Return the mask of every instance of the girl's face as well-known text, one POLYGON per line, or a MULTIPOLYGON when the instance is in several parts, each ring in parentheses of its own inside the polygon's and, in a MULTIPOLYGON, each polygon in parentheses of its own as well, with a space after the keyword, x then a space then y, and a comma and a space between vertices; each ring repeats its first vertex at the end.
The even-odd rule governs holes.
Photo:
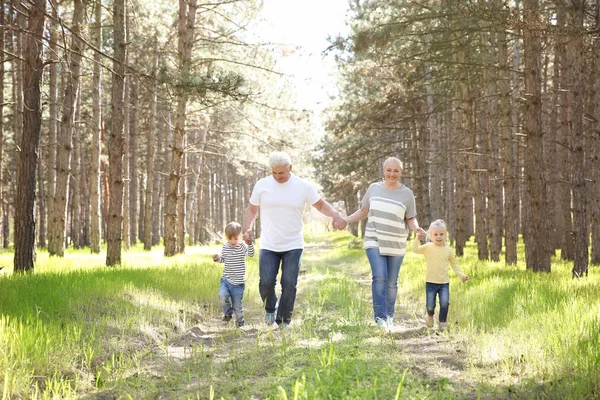
POLYGON ((432 227, 429 231, 429 235, 435 245, 440 246, 444 246, 446 243, 446 230, 440 227, 432 227))
POLYGON ((240 244, 240 234, 237 234, 228 239, 229 246, 236 247, 240 244))
POLYGON ((387 184, 396 184, 400 179, 402 174, 402 170, 399 164, 394 161, 390 161, 385 164, 383 168, 384 177, 387 184))

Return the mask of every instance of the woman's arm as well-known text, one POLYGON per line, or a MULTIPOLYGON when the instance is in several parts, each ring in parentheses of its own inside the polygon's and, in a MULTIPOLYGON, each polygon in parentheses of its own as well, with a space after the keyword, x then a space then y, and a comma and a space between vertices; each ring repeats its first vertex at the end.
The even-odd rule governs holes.
POLYGON ((368 215, 368 210, 364 208, 361 208, 346 218, 344 218, 347 223, 356 222, 365 219, 368 215))

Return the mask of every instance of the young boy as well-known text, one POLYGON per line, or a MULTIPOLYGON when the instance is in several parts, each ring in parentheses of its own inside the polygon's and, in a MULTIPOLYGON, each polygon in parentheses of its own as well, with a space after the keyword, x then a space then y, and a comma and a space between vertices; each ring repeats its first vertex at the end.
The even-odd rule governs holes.
POLYGON ((221 255, 217 254, 213 254, 212 258, 216 262, 224 263, 223 277, 221 278, 218 296, 224 313, 223 321, 228 322, 232 319, 232 314, 235 313, 236 319, 236 326, 241 328, 244 324, 244 315, 242 301, 245 288, 246 272, 246 256, 253 257, 255 250, 251 240, 249 240, 245 243, 240 240, 242 228, 240 224, 236 222, 230 222, 225 228, 225 235, 227 242, 223 244, 221 255))

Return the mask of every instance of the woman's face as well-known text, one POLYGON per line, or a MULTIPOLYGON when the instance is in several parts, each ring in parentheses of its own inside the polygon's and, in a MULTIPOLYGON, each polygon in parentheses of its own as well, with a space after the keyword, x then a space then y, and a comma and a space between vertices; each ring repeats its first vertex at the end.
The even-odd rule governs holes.
POLYGON ((383 171, 386 183, 390 184, 394 184, 398 182, 401 177, 402 171, 401 167, 396 161, 390 161, 384 164, 383 171))

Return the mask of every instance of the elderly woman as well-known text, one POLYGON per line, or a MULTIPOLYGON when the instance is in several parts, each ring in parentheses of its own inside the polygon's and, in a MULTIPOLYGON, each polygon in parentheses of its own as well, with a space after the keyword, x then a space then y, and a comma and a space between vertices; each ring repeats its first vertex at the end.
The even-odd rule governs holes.
POLYGON ((361 202, 361 208, 349 216, 345 218, 346 222, 355 222, 368 217, 364 240, 364 246, 372 271, 372 293, 374 316, 377 326, 381 328, 392 327, 395 305, 398 289, 398 278, 401 265, 406 252, 409 229, 421 233, 426 232, 419 226, 416 216, 415 198, 412 191, 400 182, 403 167, 401 161, 395 157, 389 157, 383 164, 383 170, 384 180, 370 185, 361 202))

